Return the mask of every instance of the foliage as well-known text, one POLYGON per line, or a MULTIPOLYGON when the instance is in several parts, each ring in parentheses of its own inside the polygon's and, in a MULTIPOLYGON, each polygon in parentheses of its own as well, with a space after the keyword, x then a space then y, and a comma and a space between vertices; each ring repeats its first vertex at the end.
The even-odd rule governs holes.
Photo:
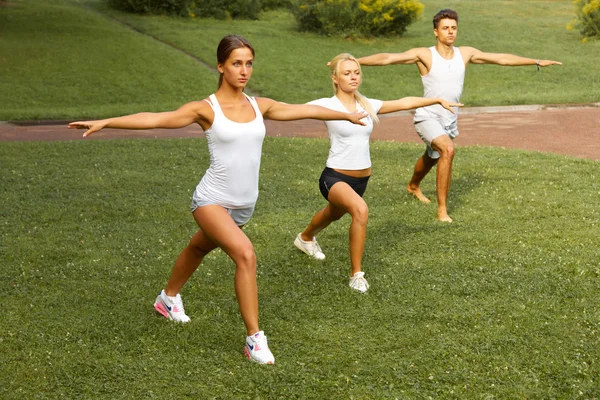
POLYGON ((367 36, 403 35, 410 24, 416 20, 422 13, 424 6, 417 0, 292 0, 292 10, 301 31, 310 31, 332 35, 336 34, 367 36))
POLYGON ((258 15, 261 10, 261 0, 106 0, 111 7, 125 11, 143 14, 164 14, 197 17, 212 17, 222 19, 257 19, 258 15))
POLYGON ((207 17, 212 17, 220 19, 257 19, 261 10, 261 0, 196 0, 196 5, 194 13, 192 16, 204 18, 207 17))
POLYGON ((576 19, 567 25, 567 29, 578 29, 584 37, 583 42, 587 41, 590 38, 600 38, 600 0, 572 0, 576 8, 576 19))
POLYGON ((106 0, 108 4, 112 7, 123 11, 144 14, 159 14, 182 15, 188 15, 195 6, 195 0, 106 0))
POLYGON ((264 10, 287 9, 291 7, 291 0, 261 0, 261 8, 264 10))

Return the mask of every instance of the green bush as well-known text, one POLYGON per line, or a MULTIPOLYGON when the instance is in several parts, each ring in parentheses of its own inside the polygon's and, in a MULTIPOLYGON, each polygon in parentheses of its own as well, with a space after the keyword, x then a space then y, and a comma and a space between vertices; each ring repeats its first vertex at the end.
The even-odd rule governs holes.
POLYGON ((143 14, 159 14, 182 15, 189 15, 195 6, 195 0, 106 0, 109 6, 113 8, 128 12, 143 14))
POLYGON ((196 17, 212 17, 220 19, 257 19, 261 10, 261 0, 196 0, 196 8, 194 13, 196 17))
POLYGON ((590 38, 600 38, 600 0, 574 0, 573 3, 576 8, 576 19, 566 26, 569 29, 578 29, 584 37, 583 42, 587 41, 590 38))
MULTIPOLYGON (((261 4, 261 0, 106 0, 111 7, 125 11, 143 14, 164 14, 197 17, 211 17, 221 19, 257 19, 262 8, 261 4)), ((274 3, 274 0, 269 0, 269 3, 274 3)))
POLYGON ((291 6, 291 0, 262 0, 261 3, 261 10, 285 9, 289 9, 291 6))
POLYGON ((308 31, 331 35, 335 34, 367 36, 402 35, 410 23, 414 22, 421 14, 424 7, 419 0, 292 0, 292 10, 301 31, 308 31))

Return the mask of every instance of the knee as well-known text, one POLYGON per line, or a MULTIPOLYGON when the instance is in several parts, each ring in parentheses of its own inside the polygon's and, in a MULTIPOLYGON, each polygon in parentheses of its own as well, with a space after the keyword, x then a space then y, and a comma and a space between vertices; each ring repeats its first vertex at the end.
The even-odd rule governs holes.
POLYGON ((240 268, 256 270, 256 265, 257 261, 255 252, 252 246, 246 246, 238 250, 232 258, 236 264, 237 268, 240 268))
POLYGON ((331 217, 332 222, 335 221, 337 221, 342 218, 343 214, 333 214, 332 212, 331 217))
POLYGON ((362 225, 366 225, 368 220, 368 207, 366 203, 362 201, 362 203, 353 208, 352 215, 353 222, 354 222, 358 223, 362 225))
POLYGON ((334 211, 329 207, 327 207, 324 212, 325 214, 325 218, 331 221, 332 222, 337 221, 342 218, 342 216, 346 213, 344 212, 338 212, 334 211))
POLYGON ((212 249, 207 249, 191 240, 187 247, 190 252, 197 258, 202 258, 208 254, 212 249))
POLYGON ((455 154, 455 150, 453 142, 450 141, 450 142, 446 144, 440 149, 440 153, 441 157, 452 159, 453 159, 455 154))

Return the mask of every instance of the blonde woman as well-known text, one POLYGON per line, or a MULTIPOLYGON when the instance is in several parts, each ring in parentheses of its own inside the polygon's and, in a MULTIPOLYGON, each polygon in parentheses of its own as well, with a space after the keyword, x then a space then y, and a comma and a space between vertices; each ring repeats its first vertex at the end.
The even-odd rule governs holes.
POLYGON ((363 197, 371 172, 371 164, 369 148, 369 139, 375 123, 379 122, 377 115, 437 104, 452 112, 452 108, 463 104, 449 102, 439 98, 406 97, 397 100, 385 101, 366 98, 358 92, 362 79, 361 66, 352 55, 345 53, 337 56, 328 64, 331 70, 334 97, 314 100, 308 104, 318 105, 334 110, 344 112, 364 111, 369 115, 364 119, 365 125, 361 126, 344 121, 325 121, 331 145, 325 168, 322 173, 319 182, 320 191, 329 204, 315 214, 305 230, 298 234, 294 242, 295 246, 311 257, 321 260, 326 258, 315 236, 333 222, 338 220, 348 212, 352 219, 349 230, 351 269, 349 283, 350 288, 365 293, 369 287, 361 265, 364 248, 368 215, 368 207, 363 197))

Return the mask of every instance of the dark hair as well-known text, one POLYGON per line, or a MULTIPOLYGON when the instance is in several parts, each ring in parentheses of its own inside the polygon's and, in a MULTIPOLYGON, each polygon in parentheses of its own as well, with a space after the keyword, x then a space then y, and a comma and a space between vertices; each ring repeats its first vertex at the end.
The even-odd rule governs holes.
POLYGON ((438 27, 439 23, 442 19, 448 19, 455 20, 457 24, 459 19, 456 11, 449 9, 444 9, 442 10, 441 10, 434 16, 433 21, 433 26, 435 30, 438 27))
MULTIPOLYGON (((223 64, 226 62, 233 50, 240 48, 249 48, 254 58, 255 53, 254 49, 250 43, 244 38, 240 36, 231 34, 232 35, 228 35, 221 39, 217 49, 217 61, 219 64, 223 64)), ((218 86, 219 88, 222 84, 223 74, 220 74, 218 86)))

